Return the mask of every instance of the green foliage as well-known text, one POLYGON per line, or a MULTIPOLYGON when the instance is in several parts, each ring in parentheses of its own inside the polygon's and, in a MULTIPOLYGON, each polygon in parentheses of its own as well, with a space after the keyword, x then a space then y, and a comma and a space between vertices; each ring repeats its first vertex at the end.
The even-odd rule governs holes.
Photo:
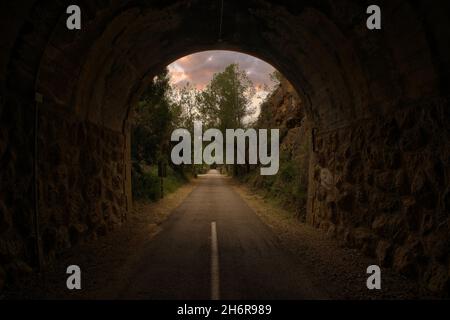
MULTIPOLYGON (((170 148, 170 136, 172 132, 178 124, 182 116, 181 105, 173 103, 172 98, 173 93, 169 81, 168 71, 166 70, 152 80, 143 93, 139 102, 134 111, 134 119, 132 131, 132 138, 131 155, 133 164, 132 171, 132 183, 133 197, 136 199, 145 199, 155 201, 160 198, 160 178, 157 171, 159 161, 169 162, 170 148)), ((167 172, 168 176, 164 180, 164 184, 166 192, 172 192, 187 180, 183 172, 177 172, 168 166, 167 172)))
POLYGON ((254 88, 252 83, 244 71, 239 68, 237 64, 231 64, 222 72, 216 73, 207 88, 198 95, 198 107, 201 118, 205 126, 217 128, 224 132, 227 129, 242 128, 244 117, 254 111, 251 108, 251 98, 254 93, 254 88))
MULTIPOLYGON (((211 81, 205 89, 197 95, 197 105, 199 117, 206 128, 218 128, 224 135, 226 129, 235 129, 244 127, 243 119, 254 111, 251 106, 251 99, 254 95, 254 85, 248 77, 245 71, 241 70, 237 64, 231 64, 224 69, 224 71, 215 74, 211 81)), ((235 165, 231 170, 226 170, 236 175, 239 171, 235 165)))
POLYGON ((175 191, 190 179, 188 179, 188 174, 182 171, 177 171, 173 169, 173 168, 169 166, 168 169, 167 176, 164 180, 164 191, 167 195, 167 193, 171 193, 175 191))
POLYGON ((291 158, 291 155, 286 152, 281 152, 280 157, 280 168, 278 174, 273 176, 261 176, 258 170, 252 170, 250 174, 242 178, 242 181, 248 184, 254 188, 256 192, 260 193, 272 201, 288 209, 293 210, 298 217, 303 217, 305 212, 307 197, 308 162, 302 158, 297 157, 291 158))
MULTIPOLYGON (((161 179, 158 175, 158 165, 153 165, 151 166, 136 166, 133 171, 133 198, 137 199, 155 201, 161 198, 161 179)), ((175 191, 189 180, 187 175, 184 172, 175 170, 169 166, 167 168, 167 177, 163 178, 164 194, 168 194, 175 191)))
MULTIPOLYGON (((263 176, 259 175, 259 169, 254 170, 246 177, 243 180, 255 189, 258 193, 263 194, 266 198, 294 212, 297 217, 301 219, 305 219, 308 189, 307 188, 308 184, 309 162, 309 139, 306 138, 306 133, 302 131, 303 136, 301 140, 294 143, 283 140, 285 136, 281 137, 280 146, 280 165, 278 174, 273 176, 263 176)), ((257 127, 264 128, 274 126, 270 106, 272 95, 269 95, 266 101, 262 104, 260 113, 257 123, 257 127)), ((282 76, 276 76, 283 82, 282 76)))
POLYGON ((177 111, 174 115, 174 124, 179 128, 186 128, 193 133, 193 129, 194 121, 201 119, 198 112, 198 101, 200 93, 191 85, 188 82, 186 85, 175 93, 173 93, 171 98, 174 105, 174 109, 177 111))
POLYGON ((156 77, 145 90, 135 110, 134 120, 132 134, 132 142, 131 155, 133 160, 138 162, 155 163, 168 151, 170 137, 172 126, 173 113, 177 111, 172 109, 172 105, 169 99, 170 87, 168 73, 166 69, 164 72, 156 77))
MULTIPOLYGON (((204 130, 212 127, 220 129, 224 134, 226 129, 243 128, 243 119, 253 111, 251 107, 251 99, 254 94, 254 87, 246 73, 235 64, 231 64, 222 71, 214 75, 209 85, 202 91, 198 91, 192 86, 188 84, 179 90, 171 88, 167 69, 155 78, 145 90, 135 110, 135 115, 132 132, 133 189, 134 197, 155 200, 159 198, 160 180, 154 170, 160 160, 170 163, 169 155, 171 150, 170 135, 175 128, 187 128, 193 135, 193 127, 194 121, 199 120, 203 122, 204 130)), ((190 171, 194 174, 207 172, 206 167, 180 166, 174 170, 170 167, 170 173, 165 179, 165 187, 168 192, 172 191, 185 181, 186 173, 190 171)), ((233 167, 232 173, 238 172, 237 167, 233 167)))
POLYGON ((158 200, 160 197, 160 190, 159 177, 151 171, 144 171, 140 165, 134 164, 132 172, 132 183, 133 199, 144 199, 154 201, 158 200))

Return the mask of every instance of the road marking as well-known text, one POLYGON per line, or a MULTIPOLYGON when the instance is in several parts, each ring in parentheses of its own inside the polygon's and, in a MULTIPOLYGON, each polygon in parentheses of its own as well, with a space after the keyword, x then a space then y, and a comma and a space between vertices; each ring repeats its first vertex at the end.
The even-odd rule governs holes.
POLYGON ((219 265, 218 244, 217 235, 216 222, 211 222, 211 300, 220 300, 220 288, 219 269, 219 265))

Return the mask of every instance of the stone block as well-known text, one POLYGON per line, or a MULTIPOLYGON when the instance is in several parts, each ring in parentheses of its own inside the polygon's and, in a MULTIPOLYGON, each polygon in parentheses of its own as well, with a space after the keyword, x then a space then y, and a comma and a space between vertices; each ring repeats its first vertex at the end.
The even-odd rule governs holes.
POLYGON ((2 266, 0 264, 0 293, 1 293, 6 284, 7 279, 6 278, 6 273, 2 266))
POLYGON ((446 265, 436 262, 432 262, 429 266, 427 270, 424 275, 424 282, 426 283, 426 287, 432 292, 437 293, 441 293, 445 292, 448 293, 450 289, 450 277, 448 269, 446 265))
POLYGON ((376 252, 376 257, 380 266, 386 267, 390 267, 392 264, 392 256, 393 246, 391 242, 386 240, 380 240, 377 245, 376 252))

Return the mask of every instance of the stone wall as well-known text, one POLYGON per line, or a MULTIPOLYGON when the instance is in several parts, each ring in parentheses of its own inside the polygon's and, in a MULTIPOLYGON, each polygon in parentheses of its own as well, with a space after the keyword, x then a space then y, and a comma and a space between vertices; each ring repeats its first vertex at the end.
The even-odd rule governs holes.
POLYGON ((116 226, 120 225, 126 218, 127 207, 124 186, 125 169, 124 164, 124 135, 87 122, 75 120, 61 113, 51 112, 41 110, 39 120, 39 168, 38 172, 39 186, 39 216, 42 251, 46 260, 51 260, 58 253, 88 239, 96 239, 98 235, 103 235, 116 226))
MULTIPOLYGON (((38 146, 38 215, 41 258, 43 265, 48 265, 61 253, 73 246, 88 240, 93 240, 119 225, 126 219, 127 204, 125 194, 124 168, 125 143, 123 134, 75 118, 41 105, 39 113, 38 146)), ((34 122, 30 121, 17 129, 14 136, 8 136, 5 126, 1 128, 0 153, 2 163, 8 165, 1 170, 2 186, 0 200, 0 290, 6 282, 11 282, 32 271, 32 267, 37 266, 36 215, 34 208, 34 182, 33 173, 34 161, 33 135, 34 122), (28 141, 28 147, 17 152, 7 141, 28 141), (16 187, 7 190, 8 185, 16 187), (23 132, 27 127, 28 135, 23 132)))
POLYGON ((293 211, 298 218, 304 220, 306 216, 307 192, 310 149, 310 126, 306 118, 304 106, 294 87, 286 80, 286 79, 282 79, 280 84, 261 106, 261 112, 257 122, 257 127, 265 129, 280 129, 280 166, 278 174, 274 176, 261 176, 258 168, 254 168, 251 174, 249 181, 251 185, 267 193, 269 196, 277 198, 286 208, 293 211))
MULTIPOLYGON (((450 147, 449 143, 450 129, 445 119, 450 119, 448 99, 431 99, 400 108, 386 117, 371 117, 338 129, 326 131, 314 128, 314 136, 304 113, 300 99, 288 82, 283 82, 263 106, 259 127, 280 128, 280 151, 291 156, 287 159, 281 159, 279 176, 283 174, 283 161, 296 160, 297 170, 307 169, 310 155, 310 182, 302 181, 309 192, 309 201, 306 222, 325 231, 330 235, 344 241, 348 246, 362 250, 366 254, 376 258, 381 266, 392 268, 404 275, 420 281, 423 286, 434 292, 447 292, 450 288, 450 147), (312 148, 303 148, 312 139, 312 148)), ((250 181, 253 185, 262 188, 272 188, 264 183, 263 176, 250 181)), ((288 184, 293 185, 299 182, 299 176, 292 176, 288 184)), ((303 206, 299 203, 295 213, 304 212, 303 206)))
POLYGON ((33 134, 34 126, 33 113, 25 113, 30 104, 19 97, 14 100, 4 96, 0 104, 0 291, 5 283, 18 278, 22 275, 31 272, 30 265, 35 264, 35 239, 33 229, 34 190, 33 185, 33 134))
POLYGON ((405 275, 417 279, 430 290, 437 292, 447 292, 450 288, 450 265, 449 261, 450 233, 449 213, 450 209, 450 150, 448 142, 450 137, 448 122, 449 117, 449 100, 441 99, 397 110, 387 118, 374 118, 331 132, 316 132, 311 172, 312 178, 310 211, 308 215, 308 222, 345 241, 350 246, 362 249, 366 254, 376 257, 382 266, 391 267, 405 275))

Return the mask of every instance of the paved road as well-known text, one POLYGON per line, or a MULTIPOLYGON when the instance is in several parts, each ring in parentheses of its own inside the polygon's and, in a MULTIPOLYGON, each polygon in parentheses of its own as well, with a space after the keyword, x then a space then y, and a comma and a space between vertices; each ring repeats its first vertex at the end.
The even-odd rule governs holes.
POLYGON ((211 170, 209 174, 199 177, 199 184, 162 225, 163 230, 150 242, 136 270, 129 280, 129 285, 120 293, 120 298, 131 299, 241 299, 311 299, 324 298, 320 290, 312 286, 296 260, 291 254, 281 248, 272 232, 255 214, 229 184, 230 180, 211 170))

